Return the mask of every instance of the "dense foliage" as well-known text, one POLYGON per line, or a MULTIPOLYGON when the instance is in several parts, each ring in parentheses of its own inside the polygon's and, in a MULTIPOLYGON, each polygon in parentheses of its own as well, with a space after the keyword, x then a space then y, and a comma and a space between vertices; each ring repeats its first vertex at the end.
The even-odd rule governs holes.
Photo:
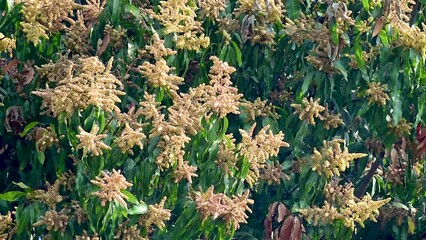
POLYGON ((425 67, 426 51, 425 0, 340 0, 170 0, 164 1, 96 0, 4 0, 0 2, 0 118, 3 123, 0 128, 0 239, 339 239, 419 239, 426 233, 426 166, 424 154, 426 150, 426 72, 425 67))

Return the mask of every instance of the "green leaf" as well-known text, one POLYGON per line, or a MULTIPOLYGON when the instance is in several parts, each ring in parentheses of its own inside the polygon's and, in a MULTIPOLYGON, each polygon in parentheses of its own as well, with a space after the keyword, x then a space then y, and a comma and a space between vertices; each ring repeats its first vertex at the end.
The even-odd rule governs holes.
POLYGON ((25 196, 26 196, 26 194, 25 192, 17 191, 11 191, 7 192, 0 194, 0 200, 2 200, 10 202, 14 202, 25 196))
POLYGON ((17 182, 19 183, 13 182, 12 183, 23 189, 29 189, 31 188, 22 182, 17 182))
POLYGON ((382 29, 381 31, 380 29, 379 36, 379 37, 381 41, 384 45, 384 46, 389 47, 389 40, 387 34, 387 32, 386 31, 382 29))
POLYGON ((333 44, 337 46, 339 45, 339 36, 337 32, 337 24, 333 18, 329 23, 330 27, 330 33, 331 39, 333 44))
POLYGON ((313 79, 314 73, 312 70, 311 72, 309 72, 307 76, 305 78, 303 82, 301 93, 303 95, 308 91, 309 87, 311 84, 313 79))
POLYGON ((121 192, 126 196, 128 197, 127 201, 133 204, 140 204, 137 198, 130 192, 126 190, 122 190, 121 192))
POLYGON ((354 45, 355 55, 358 65, 359 69, 364 72, 365 72, 365 63, 362 56, 362 48, 360 42, 360 37, 359 34, 355 40, 354 45))
POLYGON ((339 60, 338 60, 334 62, 334 68, 340 71, 342 74, 345 80, 347 80, 347 76, 348 76, 346 68, 339 60))
POLYGON ((364 8, 368 13, 370 8, 369 1, 370 0, 362 0, 362 4, 364 8))
POLYGON ((233 41, 231 42, 235 50, 236 57, 236 61, 237 61, 239 67, 243 66, 242 65, 242 55, 241 50, 238 45, 235 41, 233 41))
POLYGON ((144 214, 148 212, 148 208, 146 204, 144 203, 142 204, 138 204, 129 209, 128 212, 129 215, 144 214))
POLYGON ((13 9, 14 5, 14 0, 6 0, 7 6, 7 11, 11 11, 13 9))
POLYGON ((114 26, 118 25, 119 21, 119 19, 121 11, 122 1, 120 0, 113 0, 112 3, 112 15, 111 19, 114 26))
POLYGON ((43 165, 45 160, 45 156, 44 152, 37 151, 37 158, 39 161, 41 165, 43 165))
POLYGON ((300 11, 300 3, 302 3, 298 0, 286 0, 286 8, 287 14, 290 18, 291 19, 295 19, 299 17, 300 11))
POLYGON ((140 10, 135 6, 131 4, 126 4, 124 7, 124 11, 127 12, 131 13, 135 18, 140 19, 140 10))
POLYGON ((29 131, 37 125, 41 123, 37 121, 35 121, 30 123, 29 123, 20 134, 20 137, 24 137, 29 131))

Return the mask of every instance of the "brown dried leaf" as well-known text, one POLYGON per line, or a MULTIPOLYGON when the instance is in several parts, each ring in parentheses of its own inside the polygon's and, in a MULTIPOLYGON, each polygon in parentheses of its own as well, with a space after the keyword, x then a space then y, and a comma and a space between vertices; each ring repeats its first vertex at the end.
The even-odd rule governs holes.
POLYGON ((374 37, 379 34, 380 31, 383 27, 385 22, 385 18, 383 16, 377 19, 377 20, 374 28, 372 37, 374 37))
POLYGON ((2 68, 2 72, 3 74, 7 73, 10 69, 16 66, 19 62, 19 60, 15 59, 11 61, 8 64, 2 68))
POLYGON ((23 110, 21 106, 10 106, 6 111, 6 115, 4 125, 7 131, 10 132, 14 131, 14 134, 19 134, 20 131, 25 122, 23 116, 24 118, 23 110))
POLYGON ((26 64, 25 65, 22 72, 21 72, 23 80, 22 85, 27 85, 31 82, 34 77, 35 72, 33 67, 30 66, 26 64))
POLYGON ((398 160, 398 153, 396 149, 394 148, 392 148, 391 152, 390 156, 391 154, 391 158, 392 162, 397 162, 398 160))

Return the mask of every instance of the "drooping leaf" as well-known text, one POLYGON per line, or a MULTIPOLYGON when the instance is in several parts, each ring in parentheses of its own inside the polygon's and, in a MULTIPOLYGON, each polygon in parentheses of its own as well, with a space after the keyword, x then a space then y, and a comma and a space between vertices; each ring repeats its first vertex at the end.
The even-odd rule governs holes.
POLYGON ((8 201, 10 202, 14 202, 25 196, 26 196, 26 194, 25 192, 17 191, 8 191, 10 192, 1 193, 0 196, 0 200, 8 201))

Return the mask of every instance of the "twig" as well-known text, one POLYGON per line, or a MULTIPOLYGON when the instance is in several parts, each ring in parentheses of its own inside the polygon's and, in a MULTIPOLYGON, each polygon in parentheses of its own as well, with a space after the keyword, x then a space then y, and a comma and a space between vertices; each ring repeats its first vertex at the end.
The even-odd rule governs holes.
POLYGON ((373 164, 369 170, 367 174, 363 179, 360 185, 356 191, 355 195, 357 198, 361 198, 364 194, 370 182, 379 166, 381 165, 383 157, 384 157, 382 152, 380 155, 381 156, 378 156, 376 160, 373 164))

